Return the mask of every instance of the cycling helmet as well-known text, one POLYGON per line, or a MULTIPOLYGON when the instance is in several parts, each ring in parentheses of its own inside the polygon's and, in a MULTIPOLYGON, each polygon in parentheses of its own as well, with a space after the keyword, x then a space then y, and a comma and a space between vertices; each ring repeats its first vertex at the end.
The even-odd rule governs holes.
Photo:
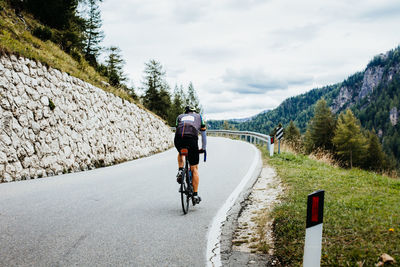
POLYGON ((189 105, 185 107, 185 113, 194 112, 197 110, 192 106, 189 106, 189 105))

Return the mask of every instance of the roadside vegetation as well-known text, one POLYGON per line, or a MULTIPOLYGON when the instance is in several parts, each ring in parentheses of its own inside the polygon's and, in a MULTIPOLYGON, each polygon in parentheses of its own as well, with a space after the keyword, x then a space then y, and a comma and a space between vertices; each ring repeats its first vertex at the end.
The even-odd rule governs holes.
POLYGON ((34 0, 0 0, 0 54, 6 54, 19 56, 37 61, 47 66, 60 70, 131 102, 135 103, 160 117, 171 126, 175 126, 175 118, 183 112, 186 105, 194 106, 201 114, 202 108, 192 81, 186 87, 176 84, 173 93, 166 79, 166 72, 162 64, 155 59, 151 59, 144 64, 144 78, 140 81, 132 81, 124 71, 126 61, 123 57, 121 49, 117 46, 103 47, 101 43, 105 35, 101 30, 102 22, 99 5, 103 0, 54 0, 50 1, 34 0), (99 61, 103 54, 104 62, 99 61), (140 85, 135 87, 134 82, 140 85))
POLYGON ((60 70, 94 85, 114 94, 126 100, 132 101, 132 98, 126 90, 113 86, 106 86, 101 82, 108 82, 108 78, 99 74, 94 67, 89 64, 74 48, 68 53, 55 43, 47 38, 53 35, 56 30, 52 29, 36 20, 31 14, 23 12, 18 17, 15 11, 6 0, 0 0, 0 52, 7 54, 11 54, 35 60, 50 67, 60 70), (44 29, 41 34, 37 33, 42 39, 33 35, 34 29, 44 29), (47 36, 43 32, 48 32, 47 36))
POLYGON ((272 214, 275 239, 275 254, 283 266, 298 266, 302 264, 304 244, 307 195, 319 189, 325 190, 325 201, 321 266, 376 266, 382 253, 387 253, 395 259, 397 263, 392 266, 400 263, 400 180, 356 168, 344 169, 334 164, 330 156, 315 155, 309 156, 288 152, 276 154, 270 159, 268 151, 261 147, 264 159, 274 168, 281 179, 286 192, 280 197, 281 203, 274 207, 272 214))

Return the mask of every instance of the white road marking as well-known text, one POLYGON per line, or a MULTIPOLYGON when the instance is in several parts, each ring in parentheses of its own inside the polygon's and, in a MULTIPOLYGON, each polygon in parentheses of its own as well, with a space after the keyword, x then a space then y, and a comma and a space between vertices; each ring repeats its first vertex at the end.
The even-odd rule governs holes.
POLYGON ((254 159, 252 164, 244 177, 219 210, 213 220, 207 236, 207 248, 206 252, 207 262, 207 266, 217 267, 221 266, 220 244, 221 228, 222 224, 226 219, 227 213, 233 205, 240 194, 250 179, 253 175, 256 168, 261 159, 260 152, 255 146, 252 146, 254 150, 254 159))

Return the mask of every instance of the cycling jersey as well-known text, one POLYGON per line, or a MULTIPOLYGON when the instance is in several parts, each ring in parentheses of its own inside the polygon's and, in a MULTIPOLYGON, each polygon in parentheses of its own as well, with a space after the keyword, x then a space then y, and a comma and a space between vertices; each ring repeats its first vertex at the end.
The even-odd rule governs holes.
POLYGON ((199 131, 204 131, 206 130, 206 126, 203 120, 201 115, 196 113, 185 113, 187 114, 182 114, 177 117, 176 124, 176 136, 179 136, 183 138, 186 137, 193 137, 197 139, 198 137, 199 131))

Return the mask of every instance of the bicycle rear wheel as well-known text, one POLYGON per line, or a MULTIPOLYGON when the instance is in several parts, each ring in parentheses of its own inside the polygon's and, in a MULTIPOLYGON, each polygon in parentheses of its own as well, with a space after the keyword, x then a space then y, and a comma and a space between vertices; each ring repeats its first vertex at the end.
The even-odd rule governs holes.
POLYGON ((189 209, 189 195, 188 197, 189 188, 188 188, 186 180, 187 180, 188 174, 187 168, 185 168, 185 169, 182 176, 182 181, 180 189, 181 195, 181 199, 182 209, 185 215, 187 213, 189 209))

